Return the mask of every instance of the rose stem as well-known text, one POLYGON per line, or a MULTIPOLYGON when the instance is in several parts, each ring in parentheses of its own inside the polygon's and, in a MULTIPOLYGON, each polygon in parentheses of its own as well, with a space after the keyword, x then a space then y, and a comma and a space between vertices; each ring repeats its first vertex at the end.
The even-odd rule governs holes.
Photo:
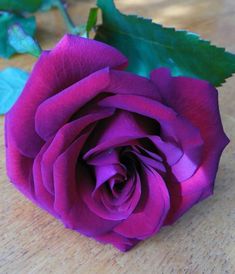
POLYGON ((65 5, 62 0, 56 0, 56 5, 60 12, 64 20, 68 30, 71 34, 79 34, 79 30, 78 29, 73 22, 69 14, 68 13, 67 9, 65 5))

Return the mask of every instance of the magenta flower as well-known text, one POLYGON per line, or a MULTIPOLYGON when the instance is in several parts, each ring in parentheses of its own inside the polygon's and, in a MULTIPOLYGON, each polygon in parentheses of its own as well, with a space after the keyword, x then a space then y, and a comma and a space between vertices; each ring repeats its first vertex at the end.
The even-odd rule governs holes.
POLYGON ((43 52, 34 68, 21 96, 6 118, 6 149, 8 174, 13 184, 30 199, 59 219, 69 228, 105 243, 110 243, 123 251, 128 250, 140 241, 153 235, 164 225, 171 224, 196 203, 212 194, 214 182, 220 156, 228 141, 222 127, 216 89, 205 81, 184 77, 172 77, 169 70, 165 68, 154 70, 151 74, 151 80, 120 70, 128 64, 126 58, 114 48, 99 42, 70 35, 66 35, 53 50, 43 52))

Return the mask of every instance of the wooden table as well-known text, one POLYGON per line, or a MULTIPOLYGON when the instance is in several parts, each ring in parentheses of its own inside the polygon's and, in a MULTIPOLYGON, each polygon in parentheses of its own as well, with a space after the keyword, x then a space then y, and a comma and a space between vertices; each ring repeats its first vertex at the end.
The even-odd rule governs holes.
MULTIPOLYGON (((105 246, 64 228, 62 224, 24 198, 10 183, 5 174, 3 117, 0 118, 0 207, 1 214, 0 225, 0 273, 18 274, 37 273, 60 273, 67 274, 82 273, 86 274, 91 273, 134 273, 162 273, 166 274, 177 273, 235 274, 235 146, 235 76, 220 88, 220 107, 226 132, 232 141, 223 155, 217 177, 214 196, 198 204, 171 227, 166 227, 156 236, 140 244, 130 252, 123 254, 109 245, 105 246)), ((228 50, 235 51, 235 0, 227 0, 124 0, 126 1, 116 1, 121 10, 150 17, 159 22, 178 28, 184 28, 201 34, 203 38, 211 39, 217 45, 226 46, 228 50)), ((37 16, 39 26, 38 37, 44 49, 52 47, 66 31, 58 11, 54 10, 37 16)), ((82 0, 71 3, 70 12, 76 23, 84 21, 89 7, 95 2, 82 0)), ((30 70, 36 59, 28 56, 17 56, 9 60, 0 60, 0 69, 10 65, 30 70)))

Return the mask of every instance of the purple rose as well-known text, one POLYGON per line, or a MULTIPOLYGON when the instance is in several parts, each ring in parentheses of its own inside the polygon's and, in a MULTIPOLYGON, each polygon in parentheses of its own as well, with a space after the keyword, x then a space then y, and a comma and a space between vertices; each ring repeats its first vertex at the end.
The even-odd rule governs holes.
POLYGON ((150 80, 122 70, 127 64, 127 59, 116 49, 99 42, 70 35, 66 35, 53 50, 43 52, 35 66, 20 98, 6 117, 6 149, 8 174, 13 184, 31 200, 60 220, 68 227, 104 243, 111 243, 122 251, 128 250, 140 241, 153 235, 164 225, 171 224, 196 203, 212 194, 215 177, 221 153, 228 141, 222 127, 218 104, 217 91, 207 82, 186 77, 172 77, 169 70, 165 68, 153 70, 150 80))

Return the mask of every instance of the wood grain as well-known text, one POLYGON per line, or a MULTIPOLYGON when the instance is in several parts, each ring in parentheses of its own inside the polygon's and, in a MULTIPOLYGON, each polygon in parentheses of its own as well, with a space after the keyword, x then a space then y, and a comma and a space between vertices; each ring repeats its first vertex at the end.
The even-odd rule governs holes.
MULTIPOLYGON (((64 228, 62 224, 24 198, 10 183, 5 173, 3 117, 0 118, 0 200, 0 273, 6 274, 61 273, 65 274, 82 273, 88 274, 92 273, 146 273, 169 274, 173 273, 206 274, 235 274, 235 131, 235 77, 228 80, 224 86, 220 88, 220 105, 225 129, 232 141, 222 157, 217 178, 214 196, 207 199, 194 207, 172 226, 163 228, 160 233, 152 238, 140 244, 130 252, 123 254, 108 245, 104 246, 92 240, 64 228)), ((116 1, 121 10, 146 16, 164 24, 197 32, 205 38, 210 39, 216 44, 225 46, 230 50, 235 51, 235 38, 234 34, 235 22, 235 0, 144 0, 116 1)), ((59 39, 65 31, 63 23, 57 10, 37 15, 39 27, 37 36, 44 49, 51 48, 59 39)), ((89 7, 94 6, 94 1, 84 1, 72 1, 69 10, 76 23, 84 22, 89 7)), ((35 60, 32 56, 17 56, 9 60, 0 60, 0 69, 10 65, 30 70, 35 60)))

